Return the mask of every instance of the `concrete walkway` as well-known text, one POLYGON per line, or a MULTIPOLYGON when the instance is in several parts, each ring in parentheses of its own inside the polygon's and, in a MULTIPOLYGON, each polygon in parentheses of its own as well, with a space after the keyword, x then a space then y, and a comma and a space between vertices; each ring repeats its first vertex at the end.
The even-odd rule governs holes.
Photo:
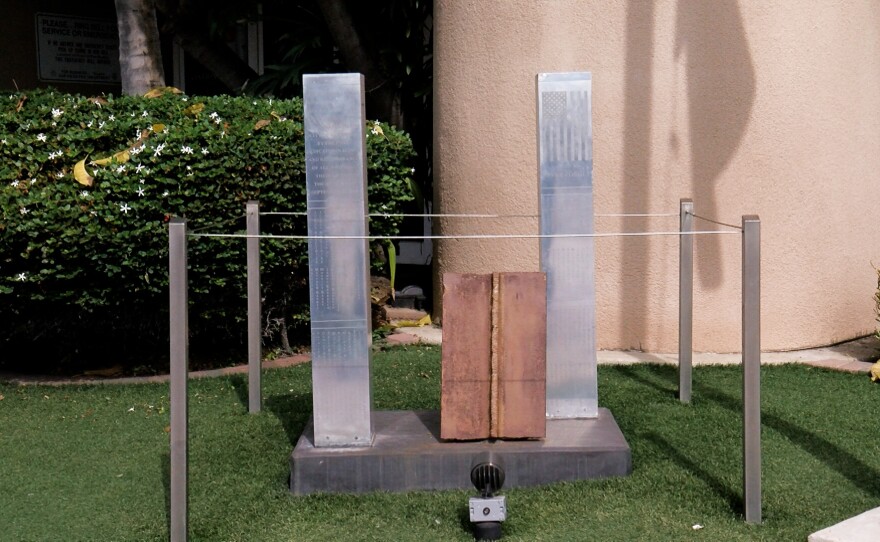
MULTIPOLYGON (((870 360, 876 360, 880 355, 880 341, 874 335, 835 345, 811 349, 783 352, 762 352, 761 360, 764 365, 792 363, 799 363, 847 372, 868 373, 872 364, 870 360)), ((622 365, 638 363, 656 363, 677 365, 678 361, 678 354, 658 354, 634 351, 600 350, 598 354, 598 363, 622 365)), ((394 333, 386 338, 389 344, 442 344, 442 329, 431 326, 423 327, 405 327, 396 329, 394 333)), ((693 357, 693 365, 728 365, 741 363, 740 353, 724 354, 694 352, 693 357)))
MULTIPOLYGON (((787 352, 767 352, 762 354, 762 365, 798 363, 834 370, 856 373, 869 373, 873 361, 880 357, 880 341, 874 335, 831 346, 787 352)), ((109 384, 151 383, 168 381, 169 375, 111 378, 92 375, 82 375, 62 379, 57 377, 6 373, 0 372, 0 381, 21 385, 56 385, 100 383, 109 384)), ((677 354, 657 354, 635 351, 602 350, 597 353, 599 364, 620 365, 643 363, 677 364, 677 354)), ((385 340, 388 345, 406 345, 411 344, 440 345, 442 341, 442 330, 434 326, 396 328, 385 340)), ((693 353, 694 366, 739 364, 741 360, 739 354, 693 353)), ((193 379, 247 373, 247 364, 233 367, 202 371, 194 371, 189 374, 193 379)), ((311 358, 307 353, 262 362, 263 369, 292 366, 306 362, 311 358)))

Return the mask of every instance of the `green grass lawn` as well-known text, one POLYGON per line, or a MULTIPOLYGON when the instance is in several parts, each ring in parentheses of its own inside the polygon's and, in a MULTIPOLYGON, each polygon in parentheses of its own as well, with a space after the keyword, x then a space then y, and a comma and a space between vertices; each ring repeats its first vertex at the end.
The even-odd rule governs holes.
MULTIPOLYGON (((799 366, 765 367, 762 371, 763 442, 763 525, 746 525, 742 519, 740 370, 731 366, 695 369, 693 405, 681 405, 675 397, 677 377, 673 366, 637 365, 600 368, 600 404, 611 409, 633 450, 633 474, 626 478, 506 490, 509 512, 504 539, 512 541, 805 540, 808 534, 880 504, 880 436, 877 422, 880 388, 864 377, 799 366)), ((167 384, 23 387, 0 385, 0 540, 162 540, 168 537, 169 391, 167 384)), ((387 540, 471 540, 465 515, 469 491, 293 497, 287 492, 288 456, 311 411, 309 364, 264 373, 264 412, 247 414, 247 382, 241 375, 190 382, 190 539, 210 541, 387 540)), ((436 409, 439 403, 439 349, 408 347, 374 355, 375 405, 378 409, 436 409)))

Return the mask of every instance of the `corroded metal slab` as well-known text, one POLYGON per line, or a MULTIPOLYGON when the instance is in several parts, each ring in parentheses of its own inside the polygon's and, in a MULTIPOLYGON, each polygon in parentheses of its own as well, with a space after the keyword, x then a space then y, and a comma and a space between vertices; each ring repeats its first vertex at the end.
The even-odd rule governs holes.
POLYGON ((444 337, 442 351, 441 390, 441 435, 443 439, 458 440, 484 439, 490 437, 491 314, 492 274, 472 274, 444 273, 443 278, 443 309, 444 337))
MULTIPOLYGON (((592 238, 542 238, 541 243, 541 268, 547 275, 547 414, 548 418, 572 418, 595 417, 598 413, 597 367, 595 329, 594 243, 592 238)), ((538 143, 540 192, 541 234, 589 234, 594 232, 593 213, 591 100, 591 73, 544 73, 537 76, 538 143)))
POLYGON ((493 376, 494 390, 493 399, 496 403, 492 422, 493 438, 544 438, 546 430, 545 401, 546 397, 546 282, 544 272, 506 272, 493 275, 496 286, 493 290, 493 355, 499 360, 493 376))
MULTIPOLYGON (((366 239, 310 239, 308 244, 314 423, 315 446, 370 446, 372 441, 370 363, 371 324, 368 291, 368 252, 366 239)), ((364 88, 361 74, 323 74, 303 76, 303 88, 308 224, 309 236, 365 236, 367 231, 364 88)))

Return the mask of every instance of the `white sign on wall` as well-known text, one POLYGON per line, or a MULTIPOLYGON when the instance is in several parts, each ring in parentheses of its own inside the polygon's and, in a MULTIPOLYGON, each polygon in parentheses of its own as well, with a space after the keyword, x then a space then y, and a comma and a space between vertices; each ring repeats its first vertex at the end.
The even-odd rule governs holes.
POLYGON ((36 33, 38 68, 39 79, 43 81, 98 83, 120 83, 118 32, 115 20, 79 17, 57 14, 37 13, 36 18, 36 33))

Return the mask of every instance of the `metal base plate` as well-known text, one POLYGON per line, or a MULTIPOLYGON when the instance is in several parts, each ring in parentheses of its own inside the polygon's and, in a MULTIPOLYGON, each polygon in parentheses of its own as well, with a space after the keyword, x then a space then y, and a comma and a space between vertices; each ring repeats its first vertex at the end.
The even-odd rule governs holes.
POLYGON ((440 417, 438 411, 374 411, 372 421, 375 434, 373 446, 368 448, 315 448, 311 421, 306 427, 290 457, 291 474, 290 491, 298 496, 316 493, 361 493, 375 491, 402 491, 471 488, 469 475, 474 456, 489 451, 502 462, 505 470, 505 488, 540 485, 554 482, 624 476, 631 473, 631 450, 609 410, 600 407, 598 417, 590 419, 547 419, 547 437, 541 440, 470 441, 462 442, 440 440, 440 417))

